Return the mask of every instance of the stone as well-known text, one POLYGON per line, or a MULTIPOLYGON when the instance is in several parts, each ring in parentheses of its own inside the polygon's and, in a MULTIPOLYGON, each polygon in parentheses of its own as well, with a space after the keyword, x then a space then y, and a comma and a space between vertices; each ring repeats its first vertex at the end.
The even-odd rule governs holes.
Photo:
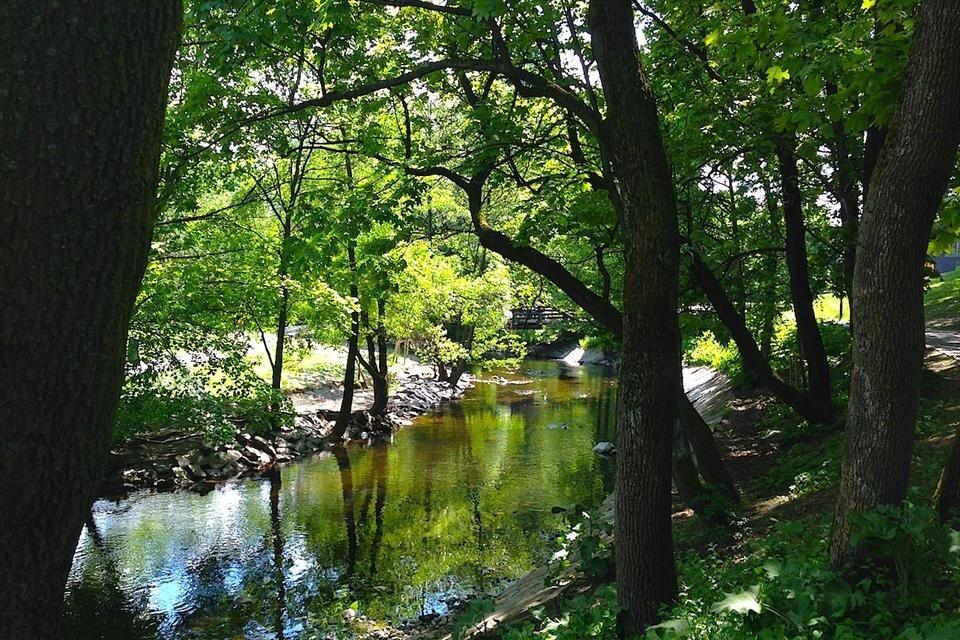
POLYGON ((613 443, 604 441, 596 444, 593 448, 593 452, 599 455, 603 456, 607 456, 615 454, 616 448, 613 443))

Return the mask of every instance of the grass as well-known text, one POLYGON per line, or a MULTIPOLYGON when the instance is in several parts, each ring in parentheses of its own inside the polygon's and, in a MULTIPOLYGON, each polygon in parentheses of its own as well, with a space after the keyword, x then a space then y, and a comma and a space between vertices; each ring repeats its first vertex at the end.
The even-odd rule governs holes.
POLYGON ((817 319, 823 321, 828 320, 845 322, 849 322, 849 306, 847 298, 840 298, 831 294, 818 297, 814 304, 814 311, 817 319))
POLYGON ((939 281, 934 281, 930 286, 924 297, 926 319, 942 325, 947 325, 960 323, 960 269, 944 275, 939 281))
MULTIPOLYGON (((336 380, 342 379, 344 370, 344 352, 333 347, 316 344, 311 349, 289 348, 285 351, 284 374, 282 382, 282 390, 287 393, 302 391, 310 386, 308 379, 311 374, 325 379, 336 380), (297 374, 308 374, 306 378, 297 374)), ((248 356, 257 375, 267 382, 271 379, 272 373, 270 363, 262 342, 251 340, 253 347, 248 356)), ((268 341, 272 349, 275 338, 268 335, 268 341)))

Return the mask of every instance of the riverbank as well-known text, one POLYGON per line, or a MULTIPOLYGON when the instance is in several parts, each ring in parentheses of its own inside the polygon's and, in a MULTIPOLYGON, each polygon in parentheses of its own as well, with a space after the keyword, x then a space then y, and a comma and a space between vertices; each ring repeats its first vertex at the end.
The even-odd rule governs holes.
MULTIPOLYGON (((247 475, 259 474, 273 467, 329 449, 328 437, 337 418, 342 386, 331 380, 312 380, 310 385, 300 388, 290 396, 295 410, 293 424, 270 434, 237 433, 233 441, 218 445, 206 442, 201 434, 170 430, 133 437, 111 450, 105 468, 104 479, 99 492, 99 497, 116 497, 138 489, 164 491, 182 488, 202 492, 209 491, 226 480, 247 475)), ((354 409, 346 435, 347 442, 367 442, 387 438, 396 430, 412 423, 413 419, 449 401, 459 398, 472 383, 471 375, 465 374, 455 387, 430 377, 430 369, 413 363, 405 363, 398 371, 384 416, 373 417, 367 409, 372 401, 372 393, 362 388, 355 391, 354 409)))
MULTIPOLYGON (((826 563, 826 551, 838 489, 843 433, 839 426, 815 428, 801 421, 764 393, 754 390, 737 390, 714 427, 722 453, 742 497, 742 504, 730 507, 729 525, 720 526, 704 521, 674 496, 673 522, 677 563, 683 598, 661 629, 690 629, 689 637, 707 637, 699 630, 712 629, 711 637, 746 637, 745 618, 766 614, 778 621, 776 607, 790 607, 801 585, 812 604, 835 596, 826 563), (788 566, 795 572, 781 577, 766 568, 788 566), (734 599, 747 604, 740 609, 727 606, 734 599), (765 599, 755 600, 759 588, 765 599)), ((561 548, 553 560, 513 583, 479 616, 463 615, 456 625, 467 632, 443 635, 444 640, 471 637, 536 637, 544 624, 560 637, 615 638, 615 627, 601 621, 616 619, 616 599, 609 573, 597 570, 598 561, 612 565, 612 550, 613 496, 599 509, 590 513, 588 534, 578 525, 571 532, 577 539, 561 548), (591 568, 581 565, 580 536, 589 544, 591 568), (589 624, 582 634, 566 636, 575 624, 589 624)), ((909 499, 917 510, 911 526, 924 527, 914 544, 931 544, 935 515, 927 506, 955 439, 960 406, 960 360, 957 352, 933 346, 927 351, 909 499)), ((892 630, 902 628, 932 630, 931 636, 920 632, 916 637, 953 637, 960 629, 957 619, 958 591, 937 591, 938 605, 927 610, 921 605, 891 615, 889 637, 903 637, 892 630)), ((882 584, 874 592, 860 584, 868 596, 861 609, 868 612, 874 600, 885 613, 882 584)), ((917 589, 944 588, 936 574, 929 578, 914 578, 917 589)), ((825 618, 818 618, 810 626, 832 624, 825 618)), ((873 617, 880 628, 885 623, 880 612, 873 617)))

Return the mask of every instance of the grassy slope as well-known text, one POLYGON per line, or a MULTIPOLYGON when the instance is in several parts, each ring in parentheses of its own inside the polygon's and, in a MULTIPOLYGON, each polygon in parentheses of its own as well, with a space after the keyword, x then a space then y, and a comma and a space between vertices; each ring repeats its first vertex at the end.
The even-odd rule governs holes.
POLYGON ((928 322, 932 322, 940 326, 951 326, 956 327, 960 322, 960 269, 943 276, 942 280, 932 283, 925 295, 925 302, 926 318, 928 322))

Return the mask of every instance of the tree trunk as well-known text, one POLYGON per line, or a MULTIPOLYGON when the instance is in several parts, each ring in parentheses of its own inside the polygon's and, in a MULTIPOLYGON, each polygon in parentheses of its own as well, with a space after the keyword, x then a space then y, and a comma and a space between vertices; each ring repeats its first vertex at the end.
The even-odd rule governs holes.
POLYGON ((691 265, 693 274, 698 284, 710 301, 719 318, 731 333, 743 360, 759 384, 764 386, 803 417, 813 422, 824 422, 829 420, 830 416, 806 394, 789 385, 776 374, 762 355, 760 349, 749 330, 743 317, 739 315, 734 305, 713 273, 696 250, 692 249, 689 253, 692 259, 691 265))
MULTIPOLYGON (((351 314, 350 334, 348 340, 348 352, 346 361, 341 404, 330 438, 336 444, 342 440, 348 428, 352 416, 352 412, 356 371, 356 363, 359 353, 359 312, 355 309, 351 314)), ((351 239, 348 243, 348 260, 350 265, 351 273, 356 269, 355 243, 351 239)), ((359 296, 357 284, 353 281, 350 286, 350 294, 353 300, 357 300, 359 296)))
POLYGON ((684 433, 691 446, 696 457, 696 464, 700 474, 706 482, 725 494, 733 500, 739 502, 739 493, 725 465, 712 430, 686 396, 682 394, 680 405, 680 419, 684 433))
POLYGON ((385 300, 381 298, 377 300, 378 310, 377 345, 379 366, 377 367, 379 375, 374 380, 374 391, 375 395, 374 404, 371 412, 375 415, 380 415, 386 411, 389 394, 389 378, 387 344, 387 331, 384 323, 385 317, 385 300))
MULTIPOLYGON (((282 231, 278 276, 281 283, 281 294, 278 314, 276 343, 273 362, 272 375, 272 389, 278 392, 281 390, 286 331, 288 322, 289 302, 289 290, 286 283, 290 236, 291 236, 291 215, 287 212, 282 231)), ((271 410, 275 413, 279 411, 279 404, 276 400, 271 410)))
POLYGON ((960 132, 960 3, 954 0, 923 0, 918 10, 918 21, 897 112, 874 171, 859 234, 854 286, 853 365, 844 458, 830 561, 835 569, 860 560, 863 552, 851 548, 848 514, 902 501, 907 491, 924 346, 924 323, 922 293, 923 264, 932 224, 955 164, 960 132))
POLYGON ((656 621, 660 607, 674 602, 677 592, 671 523, 671 466, 673 435, 680 384, 679 329, 677 314, 679 247, 676 203, 671 173, 663 145, 654 95, 641 66, 630 0, 591 0, 588 15, 593 49, 607 104, 607 114, 599 140, 609 149, 625 208, 625 281, 633 284, 623 292, 623 354, 618 391, 618 437, 616 517, 615 529, 618 596, 624 611, 620 629, 625 635, 656 621))
POLYGON ((675 424, 674 431, 672 479, 680 499, 683 503, 696 510, 695 504, 704 491, 700 479, 700 475, 694 462, 689 443, 678 420, 675 424))
POLYGON ((955 433, 948 460, 941 475, 934 497, 934 500, 941 522, 954 528, 960 525, 960 429, 955 433))
POLYGON ((808 369, 808 393, 825 423, 833 419, 832 397, 828 362, 813 307, 814 300, 810 286, 807 261, 806 234, 796 157, 792 150, 795 145, 793 140, 778 142, 777 147, 782 193, 786 243, 786 253, 791 295, 796 323, 798 340, 808 369))
POLYGON ((80 531, 101 476, 122 383, 128 324, 147 260, 154 219, 159 154, 168 81, 181 27, 181 3, 169 0, 133 4, 106 0, 95 3, 43 3, 14 0, 0 4, 0 38, 5 49, 0 61, 0 340, 0 491, 2 579, 0 583, 0 627, 6 637, 29 640, 59 637, 64 587, 80 531))

